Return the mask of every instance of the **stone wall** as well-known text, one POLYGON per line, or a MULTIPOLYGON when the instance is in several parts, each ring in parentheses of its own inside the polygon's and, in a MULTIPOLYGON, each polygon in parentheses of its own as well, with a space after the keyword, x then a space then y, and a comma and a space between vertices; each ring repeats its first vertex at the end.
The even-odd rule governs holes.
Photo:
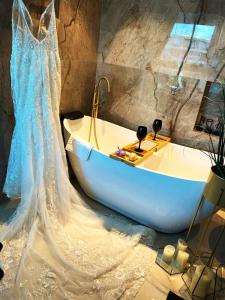
POLYGON ((150 131, 152 123, 155 118, 160 118, 163 122, 163 128, 162 133, 172 136, 173 140, 179 143, 200 148, 207 148, 208 137, 205 133, 193 131, 205 88, 207 80, 213 81, 220 71, 219 79, 223 79, 224 75, 225 41, 225 2, 221 0, 212 1, 208 0, 150 0, 103 0, 98 58, 97 79, 101 76, 106 76, 110 79, 112 88, 110 95, 102 94, 101 118, 135 130, 138 125, 147 125, 150 131), (194 38, 191 42, 191 31, 181 34, 174 24, 181 24, 185 28, 194 23, 202 25, 207 32, 205 37, 198 36, 199 26, 195 30, 194 38), (179 74, 179 69, 190 43, 191 47, 179 74), (171 91, 174 85, 179 87, 175 93, 171 91), (213 32, 212 36, 208 35, 210 28, 213 32), (180 80, 175 80, 178 73, 180 80))
MULTIPOLYGON (((96 67, 101 7, 101 0, 56 0, 55 3, 57 22, 58 36, 60 51, 60 55, 62 62, 62 84, 61 111, 65 112, 75 110, 81 110, 87 113, 90 111, 90 105, 95 82, 96 67)), ((9 68, 11 49, 11 22, 12 0, 0 1, 0 192, 4 183, 11 140, 14 124, 13 106, 11 96, 9 68)), ((43 9, 49 2, 49 0, 23 0, 34 19, 38 20, 43 9)), ((1 192, 0 199, 4 198, 1 192)))

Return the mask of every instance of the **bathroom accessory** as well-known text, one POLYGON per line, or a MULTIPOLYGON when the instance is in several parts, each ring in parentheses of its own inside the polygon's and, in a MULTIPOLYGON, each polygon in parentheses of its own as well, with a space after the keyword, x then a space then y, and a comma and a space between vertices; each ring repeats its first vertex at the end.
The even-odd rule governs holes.
MULTIPOLYGON (((65 113, 60 114, 60 121, 62 134, 63 136, 63 123, 64 119, 74 120, 79 119, 84 117, 84 114, 82 112, 78 111, 71 111, 73 112, 65 113)), ((66 146, 66 144, 63 145, 66 146)))
POLYGON ((137 154, 136 154, 132 152, 128 154, 129 158, 130 161, 134 162, 137 158, 137 154))
POLYGON ((100 101, 100 87, 102 82, 105 81, 107 85, 107 90, 109 94, 110 92, 110 85, 109 81, 107 77, 104 76, 99 79, 97 84, 95 86, 93 98, 92 109, 90 127, 89 132, 89 136, 88 140, 90 143, 92 132, 92 127, 94 131, 94 136, 95 142, 97 149, 99 149, 99 145, 98 140, 96 126, 96 118, 98 118, 99 107, 100 101))
POLYGON ((162 259, 165 263, 170 264, 172 262, 175 252, 175 247, 171 245, 166 245, 164 248, 162 256, 162 259))
POLYGON ((153 140, 156 140, 156 134, 161 130, 162 126, 162 121, 163 120, 155 119, 153 123, 153 130, 155 134, 153 140))
POLYGON ((195 296, 198 297, 205 299, 203 298, 205 298, 210 286, 212 280, 214 276, 214 274, 210 268, 203 266, 205 265, 200 265, 196 267, 191 283, 190 288, 191 293, 195 296))
POLYGON ((214 297, 209 299, 216 299, 216 294, 220 294, 223 289, 225 291, 223 271, 220 275, 218 271, 223 270, 224 266, 215 260, 215 255, 218 247, 222 239, 223 235, 225 231, 225 222, 223 222, 223 226, 216 240, 213 248, 211 253, 196 253, 194 262, 190 266, 186 273, 181 276, 185 284, 187 291, 192 297, 200 299, 205 299, 206 295, 214 297), (216 283, 220 280, 220 284, 216 283))
MULTIPOLYGON (((98 131, 101 136, 101 150, 96 149, 95 138, 92 136, 90 143, 94 146, 89 161, 84 161, 72 152, 68 152, 70 162, 79 182, 86 194, 103 204, 145 225, 156 229, 159 231, 171 233, 179 232, 187 228, 191 221, 193 214, 203 190, 209 173, 211 164, 209 159, 205 154, 198 150, 171 143, 167 143, 160 151, 155 152, 133 168, 126 164, 108 157, 111 153, 115 152, 115 145, 121 148, 125 144, 132 144, 136 137, 136 132, 96 118, 96 126, 98 131)), ((84 118, 77 120, 64 120, 64 128, 66 143, 71 135, 75 140, 77 136, 85 141, 88 141, 90 117, 84 115, 84 118)), ((212 212, 212 204, 205 202, 196 223, 205 217, 209 216, 212 212)))
POLYGON ((159 266, 166 272, 170 275, 175 275, 184 273, 188 269, 190 264, 189 261, 190 257, 193 256, 191 249, 181 250, 172 245, 167 245, 163 248, 159 248, 157 253, 157 257, 156 258, 155 263, 159 266), (174 251, 171 250, 174 249, 174 251))
POLYGON ((84 117, 84 114, 82 112, 78 111, 74 111, 70 112, 61 114, 61 118, 62 120, 66 119, 73 120, 79 119, 84 117))
POLYGON ((162 252, 162 248, 159 248, 158 251, 156 259, 156 263, 170 275, 175 275, 183 273, 188 269, 189 265, 189 261, 190 257, 193 257, 193 253, 192 253, 191 249, 188 249, 188 244, 182 239, 178 239, 178 240, 173 257, 173 258, 170 263, 162 263, 161 258, 163 258, 162 252))
MULTIPOLYGON (((220 264, 214 261, 215 254, 220 243, 223 235, 225 231, 225 222, 223 222, 223 226, 216 240, 214 247, 210 253, 201 252, 201 246, 205 240, 208 229, 212 219, 210 216, 203 227, 203 230, 200 230, 200 236, 196 247, 194 259, 192 263, 186 273, 181 276, 186 286, 187 290, 190 295, 199 299, 205 299, 206 295, 213 295, 213 299, 216 299, 215 295, 225 289, 222 283, 218 288, 217 283, 219 276, 218 270, 224 267, 220 264), (207 259, 207 263, 198 265, 197 263, 207 259), (214 275, 215 279, 213 283, 211 283, 213 279, 212 273, 214 275)), ((201 199, 193 216, 192 221, 186 236, 186 242, 190 235, 195 221, 197 217, 201 212, 202 207, 205 201, 213 205, 213 211, 216 212, 220 208, 225 208, 224 193, 224 184, 225 180, 213 173, 214 167, 212 168, 209 178, 202 195, 201 199)), ((221 274, 221 283, 223 277, 221 274)))
POLYGON ((116 155, 120 157, 125 157, 123 156, 127 155, 127 153, 119 148, 118 146, 116 152, 115 150, 115 155, 116 155))
POLYGON ((176 249, 178 252, 179 250, 186 251, 188 249, 188 245, 187 244, 185 240, 184 242, 184 240, 180 238, 179 240, 178 238, 178 241, 176 249))
POLYGON ((139 152, 140 142, 136 141, 121 148, 119 152, 117 149, 117 151, 110 154, 110 157, 114 159, 118 160, 132 166, 135 166, 140 163, 155 152, 166 146, 166 145, 170 140, 170 138, 158 135, 157 141, 153 141, 153 134, 149 133, 145 138, 142 143, 142 147, 141 152, 139 152), (123 153, 123 155, 120 154, 123 153))
POLYGON ((138 147, 134 150, 137 152, 142 152, 144 151, 140 148, 142 140, 146 137, 147 133, 147 127, 145 126, 138 126, 137 133, 137 137, 139 141, 138 147))
POLYGON ((185 271, 186 270, 190 255, 188 252, 182 250, 178 250, 177 255, 176 253, 175 263, 178 269, 181 273, 185 271))
POLYGON ((220 297, 225 289, 223 270, 224 270, 224 266, 220 264, 221 265, 215 266, 209 266, 199 261, 199 263, 191 266, 186 273, 182 274, 182 278, 185 285, 182 288, 183 293, 187 294, 192 299, 203 299, 201 300, 208 299, 213 299, 211 300, 220 299, 224 299, 220 297))
POLYGON ((83 140, 78 137, 75 138, 75 140, 72 136, 68 141, 66 146, 66 150, 77 154, 75 155, 80 159, 86 161, 87 161, 90 159, 93 148, 93 144, 92 146, 90 143, 83 140))
POLYGON ((179 250, 186 251, 188 250, 188 245, 186 241, 180 238, 179 237, 176 248, 175 256, 176 258, 176 254, 177 256, 179 250))
MULTIPOLYGON (((190 234, 195 223, 197 217, 200 213, 205 202, 211 203, 213 208, 213 212, 215 212, 220 208, 225 208, 225 179, 217 175, 215 166, 213 166, 209 175, 208 178, 207 182, 204 189, 199 202, 197 206, 188 230, 186 237, 186 241, 188 241, 190 234)), ((199 252, 202 242, 204 239, 206 235, 208 229, 211 222, 212 218, 209 218, 206 223, 204 227, 204 229, 201 235, 198 243, 197 252, 199 252)))

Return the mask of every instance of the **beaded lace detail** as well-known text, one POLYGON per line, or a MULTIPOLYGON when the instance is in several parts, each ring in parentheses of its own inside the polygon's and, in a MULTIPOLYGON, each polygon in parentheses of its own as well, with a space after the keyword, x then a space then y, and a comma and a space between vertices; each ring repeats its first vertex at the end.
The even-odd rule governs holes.
POLYGON ((13 34, 11 64, 11 78, 16 124, 13 135, 7 174, 4 190, 7 195, 12 198, 21 198, 18 206, 8 223, 1 225, 0 240, 4 241, 4 248, 1 254, 4 263, 5 277, 0 283, 0 299, 18 299, 23 300, 38 299, 77 299, 84 294, 97 294, 100 299, 112 300, 119 299, 133 299, 144 279, 144 274, 150 263, 150 250, 143 242, 143 236, 152 244, 155 232, 142 226, 133 224, 125 218, 119 217, 115 214, 106 214, 90 209, 70 183, 68 176, 66 160, 59 119, 59 108, 61 84, 61 70, 58 49, 55 14, 54 9, 54 1, 51 1, 41 18, 37 35, 35 36, 32 29, 32 20, 22 0, 14 0, 12 26, 13 34))

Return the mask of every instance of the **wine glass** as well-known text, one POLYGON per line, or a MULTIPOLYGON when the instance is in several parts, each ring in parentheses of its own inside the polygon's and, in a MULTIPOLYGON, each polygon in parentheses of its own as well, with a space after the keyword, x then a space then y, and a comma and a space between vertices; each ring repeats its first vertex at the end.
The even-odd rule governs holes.
POLYGON ((139 126, 137 130, 137 137, 139 141, 139 144, 138 148, 135 149, 135 151, 139 152, 143 152, 143 151, 140 147, 142 140, 146 137, 147 133, 147 127, 145 126, 139 126))
POLYGON ((158 119, 155 119, 152 126, 153 128, 154 134, 155 132, 153 140, 156 140, 156 134, 161 130, 162 126, 162 120, 158 119))

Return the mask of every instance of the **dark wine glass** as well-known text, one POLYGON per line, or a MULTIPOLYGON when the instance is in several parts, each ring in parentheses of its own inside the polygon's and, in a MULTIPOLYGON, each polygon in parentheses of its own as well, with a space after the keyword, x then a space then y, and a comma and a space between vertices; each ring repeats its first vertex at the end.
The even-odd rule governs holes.
POLYGON ((139 141, 139 144, 138 148, 135 149, 135 151, 139 152, 143 152, 143 151, 140 147, 142 140, 146 137, 147 133, 147 127, 145 126, 139 126, 137 130, 137 137, 139 141))
POLYGON ((0 281, 4 276, 4 272, 0 267, 0 281))
POLYGON ((158 119, 155 119, 152 126, 153 128, 154 134, 155 132, 153 140, 156 140, 156 134, 161 130, 162 126, 162 120, 158 119))

